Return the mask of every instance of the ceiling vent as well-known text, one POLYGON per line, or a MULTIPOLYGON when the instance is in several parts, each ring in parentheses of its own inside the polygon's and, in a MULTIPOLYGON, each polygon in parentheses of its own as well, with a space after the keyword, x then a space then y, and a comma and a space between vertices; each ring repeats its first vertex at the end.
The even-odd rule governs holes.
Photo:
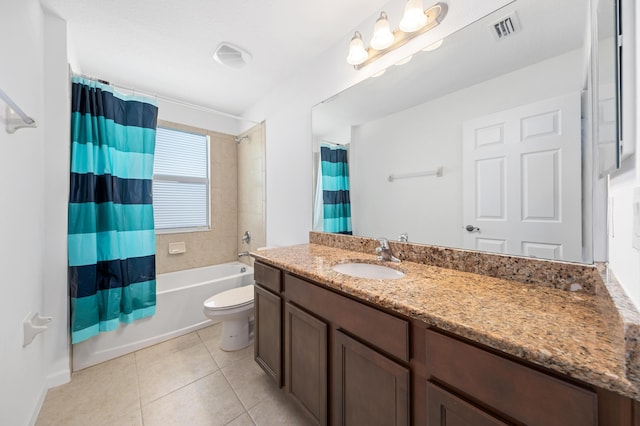
POLYGON ((216 49, 213 56, 216 61, 226 66, 238 69, 246 65, 251 59, 251 54, 243 49, 223 41, 216 49))
POLYGON ((501 40, 508 37, 513 35, 521 31, 519 20, 515 11, 507 16, 502 18, 496 22, 489 26, 496 40, 501 40))

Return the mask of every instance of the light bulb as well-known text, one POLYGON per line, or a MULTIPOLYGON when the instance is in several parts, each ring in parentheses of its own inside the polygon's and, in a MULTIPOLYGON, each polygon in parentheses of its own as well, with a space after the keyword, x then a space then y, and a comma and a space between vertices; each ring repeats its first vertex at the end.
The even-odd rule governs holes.
POLYGON ((380 16, 377 20, 374 27, 374 33, 370 43, 371 47, 377 50, 383 50, 387 48, 392 45, 394 40, 394 36, 390 29, 387 15, 385 12, 381 12, 380 16))
POLYGON ((347 62, 351 65, 358 65, 364 63, 368 57, 368 54, 364 47, 361 35, 357 30, 350 42, 349 53, 347 58, 347 62))
POLYGON ((422 0, 408 0, 405 6, 404 14, 399 26, 402 31, 406 33, 414 32, 422 28, 427 22, 427 17, 424 12, 422 0))

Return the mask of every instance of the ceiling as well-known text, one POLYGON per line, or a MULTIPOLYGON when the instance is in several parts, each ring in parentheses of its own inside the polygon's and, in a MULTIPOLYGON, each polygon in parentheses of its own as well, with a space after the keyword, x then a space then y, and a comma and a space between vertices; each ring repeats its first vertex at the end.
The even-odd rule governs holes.
POLYGON ((364 19, 381 8, 389 0, 328 0, 320 1, 275 0, 42 0, 45 5, 68 22, 69 58, 74 71, 142 92, 183 101, 229 113, 240 115, 290 75, 338 42, 364 19), (249 51, 252 55, 252 61, 242 69, 227 68, 213 60, 214 49, 224 40, 249 51))

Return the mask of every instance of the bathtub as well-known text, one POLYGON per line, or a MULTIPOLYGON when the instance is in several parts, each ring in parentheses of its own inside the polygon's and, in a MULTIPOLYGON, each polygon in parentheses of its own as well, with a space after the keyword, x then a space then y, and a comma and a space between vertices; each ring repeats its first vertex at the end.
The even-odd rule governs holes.
POLYGON ((130 324, 121 324, 117 330, 106 332, 73 346, 73 370, 76 371, 137 350, 193 331, 214 323, 205 317, 202 310, 204 301, 213 295, 229 289, 253 283, 253 268, 241 262, 231 262, 222 264, 174 272, 159 274, 156 280, 156 312, 154 316, 138 320, 130 324))

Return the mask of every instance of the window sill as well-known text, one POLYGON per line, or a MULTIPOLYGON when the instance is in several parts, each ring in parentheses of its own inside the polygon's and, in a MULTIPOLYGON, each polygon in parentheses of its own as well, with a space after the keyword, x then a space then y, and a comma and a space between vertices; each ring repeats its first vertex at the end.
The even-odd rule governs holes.
POLYGON ((211 227, 196 227, 192 228, 186 228, 164 229, 156 229, 155 231, 156 235, 170 234, 187 233, 203 232, 207 232, 211 231, 211 227))

